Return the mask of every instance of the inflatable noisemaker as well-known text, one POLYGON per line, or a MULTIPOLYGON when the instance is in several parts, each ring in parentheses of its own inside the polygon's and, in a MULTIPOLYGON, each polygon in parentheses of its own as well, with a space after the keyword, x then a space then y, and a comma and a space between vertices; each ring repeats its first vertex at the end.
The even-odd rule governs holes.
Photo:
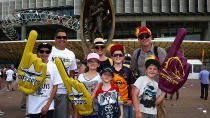
POLYGON ((184 57, 183 54, 178 51, 182 42, 183 41, 186 34, 186 30, 183 28, 179 29, 179 30, 175 40, 174 41, 169 51, 167 56, 161 66, 160 74, 159 83, 158 85, 160 89, 168 93, 172 94, 178 90, 186 81, 188 77, 191 67, 191 65, 187 63, 187 58, 184 57))
POLYGON ((18 79, 19 89, 26 94, 32 94, 36 92, 38 88, 42 85, 46 77, 46 74, 47 64, 43 63, 41 59, 42 58, 38 58, 37 55, 32 53, 35 42, 36 42, 37 36, 38 35, 36 31, 34 30, 32 30, 29 35, 28 41, 27 41, 22 58, 18 68, 18 79))
POLYGON ((68 96, 70 101, 75 105, 80 115, 88 115, 92 113, 93 111, 92 97, 91 95, 86 88, 85 85, 77 80, 72 79, 74 78, 69 78, 67 73, 62 62, 59 58, 56 58, 55 61, 55 63, 61 76, 61 77, 68 92, 68 96))

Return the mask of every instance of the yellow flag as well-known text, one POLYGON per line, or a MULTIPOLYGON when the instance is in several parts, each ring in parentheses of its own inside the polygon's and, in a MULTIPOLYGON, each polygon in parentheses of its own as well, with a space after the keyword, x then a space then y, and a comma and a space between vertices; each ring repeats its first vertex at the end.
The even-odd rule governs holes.
POLYGON ((202 55, 202 63, 204 60, 204 50, 203 48, 202 55))

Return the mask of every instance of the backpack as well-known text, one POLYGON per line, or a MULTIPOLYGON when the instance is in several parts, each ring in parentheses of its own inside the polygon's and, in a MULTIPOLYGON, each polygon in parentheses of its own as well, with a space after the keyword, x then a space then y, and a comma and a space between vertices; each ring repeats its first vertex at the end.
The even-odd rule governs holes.
MULTIPOLYGON (((155 56, 159 59, 157 50, 158 48, 158 46, 154 46, 154 50, 155 56)), ((137 55, 137 61, 139 57, 141 52, 141 48, 139 48, 137 55)), ((137 63, 138 65, 138 60, 137 63)))

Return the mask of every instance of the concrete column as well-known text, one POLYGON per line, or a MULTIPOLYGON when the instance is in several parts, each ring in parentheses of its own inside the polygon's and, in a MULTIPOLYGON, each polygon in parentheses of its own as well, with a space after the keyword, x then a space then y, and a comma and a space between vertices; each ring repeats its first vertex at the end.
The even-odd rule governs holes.
POLYGON ((28 9, 29 7, 29 0, 22 0, 22 9, 28 9))
MULTIPOLYGON (((36 8, 43 8, 43 0, 36 0, 36 8)), ((44 1, 45 1, 46 0, 44 0, 44 1)))
POLYGON ((146 21, 141 21, 141 26, 146 26, 146 21))
POLYGON ((81 39, 81 34, 80 30, 77 30, 77 40, 81 39))
POLYGON ((206 2, 207 6, 207 12, 210 12, 210 0, 207 0, 207 4, 206 2))
POLYGON ((80 15, 81 14, 81 10, 82 0, 74 0, 74 15, 80 15))
POLYGON ((210 20, 208 23, 208 36, 207 40, 210 41, 210 20))
POLYGON ((134 0, 134 13, 142 13, 143 11, 142 7, 143 5, 143 0, 134 0))
POLYGON ((143 12, 146 13, 151 13, 152 11, 152 5, 151 0, 143 0, 143 12))
POLYGON ((134 0, 125 0, 125 13, 133 13, 134 9, 134 0))
POLYGON ((125 13, 125 0, 116 0, 116 13, 125 13))
POLYGON ((43 7, 50 7, 51 5, 51 0, 43 0, 43 7))
POLYGON ((3 2, 2 3, 2 16, 4 17, 8 16, 9 12, 9 1, 5 1, 3 2))
POLYGON ((152 0, 152 12, 156 13, 160 13, 160 0, 152 0))
POLYGON ((171 12, 174 13, 178 13, 179 9, 178 2, 178 0, 171 0, 171 12))
POLYGON ((161 12, 165 13, 169 13, 169 2, 171 1, 167 0, 161 0, 161 12))
POLYGON ((9 14, 10 14, 14 13, 15 9, 15 1, 9 1, 9 14))
POLYGON ((36 0, 29 0, 29 8, 36 8, 36 0))
POLYGON ((204 12, 204 0, 198 0, 198 12, 204 12))
POLYGON ((15 9, 18 10, 22 9, 22 0, 16 0, 15 3, 15 9))
POLYGON ((51 7, 57 7, 58 5, 58 0, 51 0, 51 7))
POLYGON ((26 28, 23 24, 21 27, 21 40, 25 40, 26 38, 26 28))
POLYGON ((73 6, 74 4, 74 0, 66 0, 66 5, 69 6, 73 6))
POLYGON ((66 1, 65 3, 66 0, 58 0, 58 6, 65 6, 66 4, 65 5, 66 1))
POLYGON ((1 5, 3 5, 1 1, 0 3, 0 20, 4 19, 3 18, 2 16, 3 12, 3 6, 1 5))
POLYGON ((189 12, 194 13, 195 11, 195 7, 196 9, 195 4, 195 0, 189 0, 189 12))
POLYGON ((112 0, 112 4, 115 10, 116 13, 116 0, 112 0))
POLYGON ((187 11, 187 7, 186 9, 187 5, 187 0, 179 0, 179 4, 180 2, 179 7, 181 13, 186 13, 187 11))

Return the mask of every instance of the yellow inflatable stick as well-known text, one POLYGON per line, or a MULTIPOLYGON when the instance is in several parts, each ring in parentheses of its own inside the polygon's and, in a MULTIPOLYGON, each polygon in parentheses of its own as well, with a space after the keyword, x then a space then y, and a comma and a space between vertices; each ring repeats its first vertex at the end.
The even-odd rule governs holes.
POLYGON ((77 80, 72 79, 74 78, 69 78, 67 74, 65 68, 64 70, 64 66, 62 62, 59 58, 56 58, 55 61, 55 63, 58 69, 65 86, 66 86, 68 92, 68 96, 71 102, 75 105, 77 110, 78 110, 80 115, 88 115, 92 113, 93 111, 93 107, 91 94, 89 93, 83 83, 81 83, 77 80))
POLYGON ((37 36, 38 35, 36 31, 34 30, 32 30, 29 35, 28 41, 27 41, 22 58, 18 68, 18 79, 19 89, 23 92, 27 94, 33 94, 43 83, 46 77, 46 72, 47 66, 46 64, 42 62, 41 58, 38 58, 37 55, 32 53, 35 42, 36 42, 37 36))

